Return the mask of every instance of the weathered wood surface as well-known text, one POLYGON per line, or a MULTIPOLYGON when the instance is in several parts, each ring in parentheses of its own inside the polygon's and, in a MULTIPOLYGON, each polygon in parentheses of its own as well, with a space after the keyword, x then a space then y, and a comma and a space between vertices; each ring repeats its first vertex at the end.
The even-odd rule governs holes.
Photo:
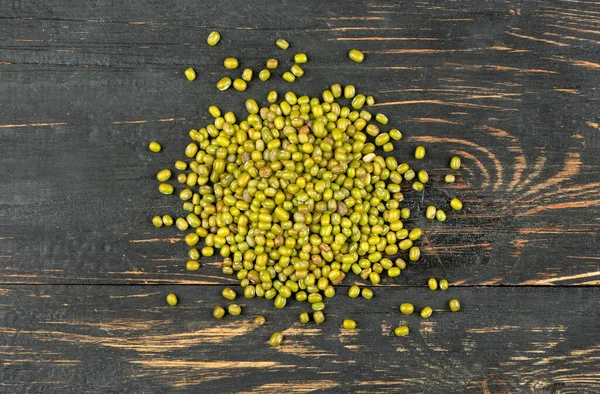
POLYGON ((600 392, 598 313, 600 201, 600 93, 600 3, 591 1, 339 2, 180 2, 0 1, 0 284, 0 346, 4 349, 0 381, 10 392, 87 391, 149 392, 179 389, 215 391, 369 390, 365 382, 375 381, 374 391, 461 392, 467 388, 485 392, 600 392), (396 156, 408 161, 416 143, 426 144, 432 184, 421 199, 407 192, 407 204, 415 214, 410 224, 426 229, 422 260, 376 291, 378 302, 345 305, 342 298, 334 300, 328 324, 301 332, 295 323, 299 306, 277 313, 259 301, 248 303, 248 313, 266 312, 277 328, 290 330, 290 342, 279 351, 264 347, 267 328, 209 320, 207 311, 220 301, 218 285, 235 282, 222 276, 216 257, 197 273, 185 272, 185 250, 175 229, 153 229, 148 221, 156 213, 178 214, 178 202, 157 194, 154 173, 181 157, 188 129, 206 124, 210 103, 241 113, 245 99, 291 88, 276 75, 266 83, 253 82, 245 93, 216 91, 214 84, 225 74, 221 60, 230 55, 256 70, 270 57, 288 58, 298 51, 309 55, 305 76, 290 86, 297 92, 316 94, 334 82, 351 83, 377 99, 377 107, 405 134, 396 156), (427 323, 412 318, 414 335, 402 342, 383 334, 399 320, 394 311, 403 294, 441 306, 451 297, 461 298, 466 306, 461 314, 438 313, 427 323), (465 210, 440 225, 421 219, 425 205, 443 205, 455 194, 465 202, 465 210), (435 295, 420 287, 431 276, 446 277, 459 288, 435 295), (456 185, 440 183, 452 154, 464 157, 456 185), (354 336, 340 335, 337 320, 355 313, 362 330, 354 336), (182 295, 182 307, 166 309, 162 298, 170 290, 182 295), (363 64, 350 63, 345 52, 354 47, 364 50, 367 58, 363 64), (206 34, 216 28, 224 38, 215 49, 205 45, 206 34), (188 65, 198 69, 199 79, 190 84, 181 75, 188 65), (147 142, 159 139, 165 150, 159 155, 148 153, 147 142), (280 36, 293 45, 284 53, 272 44, 280 36))
POLYGON ((464 392, 470 390, 489 393, 508 392, 568 393, 597 391, 600 387, 598 332, 600 328, 600 291, 599 287, 573 288, 526 287, 464 288, 435 292, 412 288, 393 288, 377 291, 374 300, 332 298, 325 324, 302 326, 296 316, 307 307, 296 302, 284 310, 274 310, 266 300, 240 301, 245 316, 229 316, 220 321, 211 317, 218 289, 214 286, 172 286, 168 285, 116 286, 41 286, 19 285, 0 287, 1 321, 2 383, 8 392, 22 390, 28 381, 36 391, 159 392, 184 389, 200 392, 277 392, 321 390, 325 392, 464 392), (415 315, 400 316, 397 307, 401 301, 413 301, 418 308, 429 304, 436 310, 428 321, 415 315), (266 343, 274 330, 281 330, 287 339, 277 350, 266 343), (179 294, 182 304, 174 309, 164 304, 164 293, 174 290, 179 294), (400 323, 408 324, 412 331, 408 337, 395 337, 389 332, 400 323), (340 320, 349 316, 358 322, 358 330, 351 332, 340 329, 340 320), (462 299, 463 309, 457 313, 448 312, 447 302, 452 296, 462 299), (251 319, 258 314, 264 314, 268 321, 267 326, 255 327, 251 319))

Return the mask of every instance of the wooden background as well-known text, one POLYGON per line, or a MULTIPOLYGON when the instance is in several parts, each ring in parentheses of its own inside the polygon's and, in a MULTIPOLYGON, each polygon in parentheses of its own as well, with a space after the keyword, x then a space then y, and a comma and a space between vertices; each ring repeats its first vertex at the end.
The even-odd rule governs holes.
POLYGON ((600 3, 595 1, 473 1, 265 2, 1 0, 0 11, 0 392, 124 392, 398 392, 569 393, 600 392, 600 162, 600 55, 600 3), (195 274, 184 271, 186 250, 176 229, 154 229, 149 222, 154 213, 178 215, 178 202, 157 193, 154 174, 182 156, 188 130, 208 122, 207 106, 214 104, 240 114, 244 99, 291 88, 276 75, 266 83, 253 82, 245 93, 216 91, 215 82, 226 74, 221 61, 231 55, 257 71, 268 57, 278 57, 285 68, 296 51, 309 54, 304 77, 291 86, 298 93, 317 94, 332 83, 355 84, 360 91, 376 96, 379 109, 406 135, 395 151, 398 159, 407 159, 417 143, 426 144, 429 154, 425 164, 434 180, 422 196, 407 192, 408 205, 415 213, 410 224, 424 227, 423 258, 395 280, 385 279, 370 302, 337 297, 329 303, 326 325, 301 327, 296 317, 307 306, 296 303, 277 312, 265 300, 240 301, 245 314, 218 321, 210 317, 223 285, 235 283, 222 275, 216 257, 195 274), (456 194, 464 200, 466 209, 442 224, 425 222, 423 208, 431 203, 441 205, 456 194), (405 301, 435 307, 430 320, 400 316, 396 306, 405 301), (464 157, 457 184, 440 183, 452 154, 464 157), (429 276, 446 277, 455 285, 447 292, 432 292, 423 287, 429 276), (274 330, 284 330, 286 344, 275 350, 265 343, 274 330), (366 52, 365 63, 353 64, 345 55, 354 46, 366 52), (339 329, 341 318, 355 318, 360 328, 350 334, 339 329), (409 324, 411 336, 399 339, 389 334, 398 323, 409 324), (206 46, 206 35, 215 28, 224 37, 216 48, 206 46), (449 298, 460 298, 463 308, 459 314, 446 313, 449 298), (164 296, 175 291, 182 302, 176 309, 165 305, 164 296), (155 138, 165 146, 161 154, 150 154, 146 144, 155 138), (198 79, 190 84, 181 73, 190 65, 198 71, 198 79), (255 328, 250 320, 260 312, 268 318, 268 326, 255 328), (292 46, 284 53, 272 43, 283 36, 292 46))

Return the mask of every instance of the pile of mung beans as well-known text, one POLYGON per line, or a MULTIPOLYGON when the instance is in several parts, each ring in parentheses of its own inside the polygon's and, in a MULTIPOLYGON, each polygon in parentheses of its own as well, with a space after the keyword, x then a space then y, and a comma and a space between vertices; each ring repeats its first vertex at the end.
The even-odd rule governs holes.
MULTIPOLYGON (((383 275, 395 279, 411 263, 420 259, 419 241, 423 233, 420 228, 406 228, 405 224, 412 212, 403 204, 402 183, 407 183, 414 192, 421 193, 430 177, 425 169, 414 169, 390 154, 403 135, 400 130, 388 127, 388 116, 368 109, 376 103, 374 97, 362 94, 352 85, 342 86, 336 83, 323 91, 318 98, 287 91, 281 98, 276 90, 271 91, 262 105, 251 97, 246 101, 244 118, 211 105, 208 110, 214 121, 202 128, 189 131, 190 142, 185 149, 184 157, 174 163, 175 175, 171 169, 163 169, 156 174, 159 192, 166 195, 177 194, 182 203, 182 214, 174 220, 170 215, 152 217, 152 224, 157 227, 174 225, 185 234, 184 241, 189 249, 186 270, 197 271, 201 266, 200 259, 218 253, 224 258, 222 272, 237 277, 244 298, 258 297, 272 300, 275 308, 284 308, 290 299, 307 303, 311 312, 302 312, 299 317, 301 323, 324 323, 327 299, 336 296, 336 286, 353 274, 374 285, 380 284, 383 275), (168 181, 176 178, 177 189, 168 181)), ((227 314, 235 316, 242 314, 241 306, 233 303, 239 294, 231 288, 224 288, 221 295, 231 304, 214 308, 213 316, 219 320, 227 314)), ((253 77, 253 69, 245 68, 239 78, 222 77, 216 87, 223 92, 231 86, 243 92, 253 77)), ((295 64, 281 76, 290 83, 305 73, 299 65, 307 62, 307 54, 299 53, 293 57, 295 64)), ((372 289, 354 284, 348 290, 347 297, 370 299, 375 295, 372 289)), ((448 219, 445 211, 432 205, 427 207, 425 217, 442 222, 448 219)), ((279 65, 278 59, 267 59, 265 68, 257 75, 265 82, 279 65)), ((432 290, 448 290, 448 280, 431 278, 427 285, 432 290)), ((235 58, 226 58, 223 64, 228 71, 238 69, 239 61, 235 58)), ((353 48, 348 57, 356 62, 362 62, 365 54, 353 48)), ((412 304, 404 302, 399 307, 401 314, 411 314, 416 310, 412 304)), ((279 346, 283 341, 283 335, 276 331, 269 340, 270 345, 279 346)), ((343 319, 342 329, 353 330, 358 326, 355 320, 343 319)), ((220 34, 213 31, 206 41, 211 46, 218 45, 220 34)), ((409 335, 409 326, 400 326, 393 329, 396 336, 409 335)), ((414 152, 415 159, 423 159, 427 153, 423 146, 417 146, 414 152)), ((456 197, 448 202, 454 211, 462 210, 462 202, 456 197)), ((183 73, 190 82, 197 78, 196 70, 189 68, 183 73)), ((419 312, 423 319, 429 318, 434 311, 429 305, 419 312)), ((461 163, 460 157, 452 157, 449 168, 459 170, 461 163)), ((454 313, 460 309, 460 301, 453 299, 447 305, 454 313)), ((169 294, 166 300, 171 307, 179 303, 176 294, 169 294)), ((280 38, 275 45, 286 51, 291 44, 280 38)), ((161 145, 153 140, 148 147, 153 152, 161 152, 161 145)), ((267 323, 262 315, 253 320, 259 327, 267 323)), ((455 182, 454 174, 447 174, 444 181, 455 182)))

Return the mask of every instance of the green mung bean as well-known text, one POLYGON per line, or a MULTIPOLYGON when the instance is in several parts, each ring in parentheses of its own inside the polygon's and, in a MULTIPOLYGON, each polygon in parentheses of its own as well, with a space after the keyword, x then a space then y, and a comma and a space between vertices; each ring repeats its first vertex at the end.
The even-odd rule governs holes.
POLYGON ((399 308, 401 313, 406 314, 412 314, 414 311, 414 305, 410 303, 402 303, 399 308))
POLYGON ((284 337, 283 336, 280 332, 274 332, 269 340, 269 342, 270 346, 275 347, 276 347, 280 346, 283 342, 284 337))
POLYGON ((178 303, 178 299, 176 295, 172 293, 171 293, 167 295, 166 300, 167 304, 171 306, 176 306, 178 303))
POLYGON ((364 59, 364 54, 360 51, 356 49, 353 49, 349 51, 349 58, 355 62, 362 62, 364 59))
POLYGON ((307 55, 303 53, 299 53, 294 55, 294 62, 300 64, 306 63, 307 61, 307 55))
POLYGON ((356 327, 357 326, 355 321, 350 319, 345 319, 344 321, 343 319, 342 327, 345 329, 350 330, 354 330, 356 327))
POLYGON ((186 77, 189 81, 192 81, 196 79, 196 73, 194 69, 192 68, 187 68, 184 72, 184 73, 186 77))
POLYGON ((152 218, 152 222, 154 226, 158 228, 162 227, 164 223, 163 222, 162 218, 159 216, 155 216, 152 218))
POLYGON ((428 318, 432 315, 433 311, 433 310, 431 307, 427 306, 421 310, 420 315, 423 319, 427 319, 428 318))
POLYGON ((453 207, 451 208, 457 211, 462 209, 463 205, 461 201, 457 198, 453 198, 450 202, 450 206, 453 207))
POLYGON ((279 63, 277 59, 276 59, 270 58, 272 59, 268 59, 266 63, 266 68, 269 69, 275 69, 278 67, 279 63))
POLYGON ((438 286, 438 281, 434 278, 430 278, 428 281, 428 286, 430 289, 431 290, 437 290, 438 286))
POLYGON ((149 143, 149 150, 156 153, 161 151, 162 147, 161 146, 158 142, 153 141, 149 143))
POLYGON ((236 304, 232 304, 228 306, 227 311, 230 315, 236 316, 241 314, 242 310, 240 306, 236 304))
POLYGON ((455 156, 451 158, 449 167, 454 170, 458 170, 460 168, 461 164, 461 160, 459 157, 455 156))
POLYGON ((417 159, 423 159, 425 156, 425 152, 426 154, 425 148, 422 146, 418 146, 415 150, 414 157, 417 159))
POLYGON ((226 58, 223 63, 224 67, 227 69, 234 70, 232 69, 237 69, 239 65, 239 61, 235 58, 229 57, 231 58, 226 58))
POLYGON ((446 290, 449 288, 449 284, 447 280, 445 279, 443 279, 439 281, 439 287, 440 289, 445 291, 446 290))
POLYGON ((279 48, 283 50, 287 50, 289 48, 289 44, 286 40, 282 39, 278 39, 276 42, 276 44, 279 48))
POLYGON ((241 76, 241 77, 244 81, 249 82, 252 80, 253 74, 253 70, 249 68, 245 68, 242 73, 241 76))
POLYGON ((461 306, 460 302, 456 299, 452 299, 449 303, 449 307, 452 312, 457 312, 460 310, 461 306))
POLYGON ((220 80, 219 80, 216 86, 218 90, 223 91, 227 90, 232 84, 232 82, 231 78, 227 77, 224 77, 220 80))
POLYGON ((210 33, 207 38, 207 44, 211 46, 215 46, 219 42, 221 37, 219 32, 215 31, 214 31, 210 33))
POLYGON ((397 336, 408 336, 410 331, 408 326, 402 325, 404 326, 399 326, 394 329, 394 334, 397 336))
POLYGON ((226 312, 224 308, 220 306, 216 306, 213 311, 213 315, 216 319, 220 319, 224 317, 226 312))
POLYGON ((271 74, 269 70, 267 69, 262 69, 259 74, 259 78, 261 81, 265 81, 269 79, 271 74))

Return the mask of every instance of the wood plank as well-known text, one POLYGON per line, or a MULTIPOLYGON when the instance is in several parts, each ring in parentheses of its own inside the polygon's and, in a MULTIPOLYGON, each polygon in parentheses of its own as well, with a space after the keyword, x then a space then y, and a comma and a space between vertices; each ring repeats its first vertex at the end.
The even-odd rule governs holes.
POLYGON ((219 322, 210 315, 216 304, 225 305, 220 286, 12 286, 0 287, 0 348, 2 363, 0 382, 7 391, 71 392, 148 392, 182 390, 198 392, 308 392, 315 389, 330 392, 468 392, 597 392, 600 388, 600 342, 597 334, 600 327, 600 289, 596 287, 527 288, 519 287, 451 289, 445 292, 403 287, 376 289, 374 300, 350 300, 342 293, 328 301, 325 324, 301 326, 296 316, 308 306, 294 301, 282 310, 276 310, 264 300, 238 300, 244 311, 240 317, 227 316, 219 322), (398 304, 411 301, 419 309, 429 304, 436 310, 429 320, 399 314, 398 304), (276 349, 268 347, 266 340, 278 329, 286 335, 284 345, 276 349), (409 337, 395 338, 390 332, 401 322, 411 328, 409 337), (358 329, 350 333, 339 328, 344 317, 357 320, 358 329), (450 298, 460 298, 463 307, 459 313, 448 312, 446 305, 450 298), (173 290, 181 300, 178 307, 167 307, 163 297, 173 290), (260 312, 269 321, 265 327, 254 327, 251 320, 260 312))
POLYGON ((425 228, 424 258, 396 283, 419 285, 433 273, 466 285, 567 285, 600 283, 600 256, 596 247, 600 212, 598 115, 598 46, 591 27, 600 8, 590 3, 521 4, 496 1, 437 5, 379 1, 367 5, 355 4, 340 12, 335 5, 318 3, 320 12, 292 13, 287 8, 261 2, 243 15, 225 11, 237 5, 229 2, 201 7, 150 5, 134 3, 125 7, 50 1, 37 8, 14 3, 0 25, 1 48, 0 147, 0 215, 0 283, 228 283, 209 259, 200 273, 190 274, 183 269, 186 249, 174 241, 183 235, 173 230, 154 230, 148 223, 154 213, 180 214, 175 199, 162 198, 155 191, 154 173, 180 157, 188 130, 208 122, 206 107, 213 103, 232 110, 242 108, 246 96, 263 97, 271 88, 282 92, 290 86, 274 76, 268 83, 252 83, 245 94, 215 92, 214 83, 224 74, 219 64, 225 56, 237 55, 243 64, 257 68, 269 57, 281 57, 281 51, 269 43, 283 34, 293 44, 286 54, 306 50, 311 60, 306 66, 306 76, 293 85, 294 90, 315 94, 333 82, 352 83, 378 99, 376 110, 385 111, 406 136, 394 154, 415 164, 409 157, 417 142, 428 145, 433 182, 423 195, 405 194, 416 218, 408 223, 425 228), (445 205, 454 194, 464 199, 466 208, 443 225, 431 224, 422 218, 426 204, 445 205), (458 183, 450 187, 440 182, 452 154, 461 154, 464 163, 458 183), (367 61, 359 65, 345 61, 345 51, 353 46, 365 49, 367 61), (223 33, 223 42, 213 49, 204 44, 205 35, 215 27, 223 33), (181 70, 191 64, 199 70, 199 79, 192 84, 182 79, 181 70), (150 139, 159 139, 166 147, 160 155, 150 155, 145 147, 150 139))

